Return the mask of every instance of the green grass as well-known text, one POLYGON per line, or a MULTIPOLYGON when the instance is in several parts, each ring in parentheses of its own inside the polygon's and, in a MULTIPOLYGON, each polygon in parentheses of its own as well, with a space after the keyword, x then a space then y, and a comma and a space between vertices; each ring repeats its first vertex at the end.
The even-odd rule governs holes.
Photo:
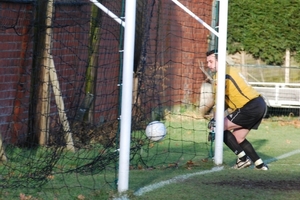
POLYGON ((139 197, 134 197, 130 199, 200 199, 273 199, 299 199, 299 176, 296 174, 299 174, 299 166, 293 168, 295 169, 287 169, 280 165, 274 165, 270 164, 271 170, 266 172, 264 171, 257 171, 250 168, 241 170, 225 169, 221 171, 193 177, 178 183, 170 184, 151 192, 145 194, 139 197))
MULTIPOLYGON (((294 121, 295 123, 291 123, 292 119, 280 118, 272 118, 263 122, 259 130, 250 132, 247 138, 250 140, 260 156, 266 161, 270 161, 269 165, 270 171, 260 171, 256 170, 252 167, 246 169, 238 170, 230 169, 235 161, 235 156, 225 145, 224 148, 223 170, 216 172, 193 176, 185 180, 176 182, 143 194, 139 196, 132 195, 131 199, 299 199, 300 193, 300 182, 299 178, 300 170, 300 164, 299 153, 294 155, 289 156, 287 153, 300 149, 299 143, 300 135, 298 123, 300 123, 299 119, 294 121), (281 159, 275 159, 284 154, 288 155, 281 159)), ((154 171, 147 172, 147 183, 137 183, 135 177, 137 172, 131 172, 131 190, 136 191, 139 187, 141 188, 173 178, 182 174, 191 174, 206 170, 204 166, 211 167, 208 163, 214 164, 211 159, 207 164, 192 167, 188 169, 177 169, 176 172, 165 170, 161 173, 154 171)), ((196 163, 201 163, 201 161, 193 161, 196 163)), ((142 175, 137 175, 143 180, 142 175)))
MULTIPOLYGON (((206 121, 193 121, 189 119, 185 121, 171 120, 165 121, 168 128, 168 134, 165 139, 155 144, 147 143, 150 147, 147 152, 140 150, 139 155, 144 157, 148 156, 155 169, 143 167, 130 169, 129 191, 127 193, 128 198, 133 200, 146 199, 243 199, 299 199, 300 191, 299 181, 300 167, 299 153, 278 159, 277 157, 299 149, 300 134, 298 124, 300 119, 294 118, 273 118, 265 120, 257 131, 251 131, 247 137, 264 160, 269 161, 270 171, 258 171, 251 168, 239 170, 234 170, 230 168, 235 162, 235 156, 225 145, 223 149, 223 170, 210 172, 215 165, 212 159, 205 160, 208 154, 206 142, 206 134, 199 135, 200 132, 206 131, 206 121), (135 192, 154 185, 171 181, 171 184, 163 184, 156 189, 143 193, 140 197, 135 192)), ((34 187, 33 179, 24 180, 27 177, 21 177, 25 184, 31 183, 31 187, 4 187, 0 189, 0 199, 19 199, 20 193, 28 199, 61 199, 65 200, 82 199, 111 199, 118 196, 114 183, 117 179, 115 167, 112 163, 103 171, 97 170, 93 173, 87 170, 67 173, 59 173, 65 170, 72 170, 83 163, 93 159, 100 151, 100 146, 99 149, 82 150, 75 153, 67 153, 56 163, 51 176, 47 177, 47 181, 43 186, 34 187)), ((50 153, 49 149, 40 148, 33 152, 29 152, 17 148, 9 147, 9 153, 15 160, 11 161, 9 171, 3 165, 0 178, 2 183, 9 180, 9 174, 15 177, 22 176, 23 172, 38 165, 43 169, 44 165, 35 161, 31 163, 28 159, 23 159, 19 156, 44 160, 50 153), (21 171, 16 167, 22 167, 21 171)))
MULTIPOLYGON (((238 170, 234 170, 230 168, 235 162, 235 156, 225 145, 224 148, 223 170, 216 172, 193 176, 185 180, 175 182, 149 192, 146 192, 140 196, 132 195, 130 199, 225 199, 299 199, 300 191, 299 181, 300 167, 300 161, 299 154, 288 156, 284 158, 276 160, 277 157, 299 149, 300 133, 296 125, 285 120, 277 119, 265 120, 257 131, 251 131, 248 136, 248 140, 251 141, 260 156, 266 161, 270 161, 269 165, 270 171, 262 171, 254 170, 253 167, 246 169, 238 170)), ((135 191, 139 188, 143 188, 160 182, 169 180, 177 176, 191 174, 209 169, 214 166, 212 159, 208 163, 204 163, 199 160, 194 161, 195 166, 189 167, 182 167, 176 170, 170 169, 161 171, 155 170, 146 172, 146 178, 143 178, 145 173, 134 171, 131 172, 131 190, 135 191), (139 182, 136 180, 144 180, 144 182, 139 182)))

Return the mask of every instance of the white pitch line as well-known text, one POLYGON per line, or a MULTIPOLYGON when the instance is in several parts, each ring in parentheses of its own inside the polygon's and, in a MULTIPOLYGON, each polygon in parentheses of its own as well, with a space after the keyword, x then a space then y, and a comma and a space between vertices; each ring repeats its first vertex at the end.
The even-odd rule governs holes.
POLYGON ((300 149, 296 149, 298 150, 295 150, 291 152, 287 153, 277 157, 266 160, 265 161, 267 164, 271 162, 272 162, 282 159, 292 156, 296 154, 299 154, 300 153, 300 149))
POLYGON ((134 193, 134 195, 139 196, 143 195, 144 193, 152 191, 158 188, 160 188, 166 185, 168 185, 172 183, 175 183, 183 181, 191 177, 198 175, 206 174, 223 170, 224 167, 222 166, 218 167, 215 167, 210 170, 207 170, 199 172, 183 175, 177 176, 171 179, 150 185, 139 189, 134 193))
MULTIPOLYGON (((177 183, 185 180, 191 177, 199 175, 211 173, 223 170, 225 168, 222 166, 218 166, 220 167, 215 167, 210 170, 207 170, 199 172, 183 175, 177 176, 171 179, 146 186, 139 189, 135 192, 134 191, 134 195, 139 196, 143 195, 143 194, 154 190, 173 183, 177 183)), ((267 164, 275 161, 289 157, 300 153, 300 149, 298 149, 291 152, 281 155, 277 157, 266 160, 265 161, 267 164)))

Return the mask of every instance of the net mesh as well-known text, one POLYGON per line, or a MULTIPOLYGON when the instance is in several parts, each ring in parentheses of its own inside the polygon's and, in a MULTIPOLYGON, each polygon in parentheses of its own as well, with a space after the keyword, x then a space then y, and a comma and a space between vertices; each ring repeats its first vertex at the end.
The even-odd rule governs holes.
MULTIPOLYGON (((1 187, 3 191, 14 188, 21 193, 26 189, 27 193, 33 193, 34 189, 43 187, 42 195, 48 194, 46 190, 57 191, 57 196, 69 198, 74 194, 73 188, 80 188, 82 193, 100 190, 107 186, 115 188, 117 182, 119 147, 120 106, 122 90, 122 71, 124 30, 122 26, 89 1, 64 0, 44 1, 35 1, 25 0, 19 1, 8 0, 0 2, 1 30, 1 42, 3 59, 1 61, 3 77, 1 97, 1 120, 2 144, 1 187)), ((183 165, 188 161, 197 158, 206 158, 208 154, 206 120, 199 114, 200 88, 206 78, 200 68, 200 61, 204 62, 204 56, 208 46, 207 39, 209 32, 170 1, 137 0, 136 34, 134 64, 134 84, 132 116, 132 132, 130 158, 131 169, 161 168, 183 165), (162 121, 167 129, 167 136, 159 142, 150 141, 145 134, 145 129, 148 123, 155 120, 162 121)), ((124 2, 103 0, 99 2, 124 21, 124 2)), ((208 22, 211 18, 211 5, 201 1, 194 11, 208 22)), ((198 1, 187 1, 187 6, 193 7, 198 1)))
MULTIPOLYGON (((16 198, 20 193, 33 194, 40 197, 69 199, 79 194, 92 197, 99 195, 104 187, 116 188, 118 170, 120 121, 120 110, 122 90, 123 50, 124 31, 123 27, 88 0, 56 0, 52 1, 40 0, 6 0, 0 2, 0 34, 1 56, 0 107, 1 153, 2 163, 0 167, 1 191, 5 197, 16 198), (11 188, 15 193, 4 193, 11 188)), ((174 168, 213 157, 211 142, 207 141, 208 135, 207 122, 212 104, 212 89, 204 73, 205 53, 213 45, 209 31, 172 2, 167 0, 137 0, 136 37, 135 41, 132 119, 132 129, 130 149, 130 170, 174 168), (152 121, 162 121, 167 129, 167 135, 159 142, 150 141, 145 134, 145 127, 152 121)), ((210 1, 188 0, 183 3, 203 20, 208 23, 216 24, 212 16, 214 6, 210 1)), ((124 1, 108 0, 98 1, 117 16, 124 20, 124 1)))

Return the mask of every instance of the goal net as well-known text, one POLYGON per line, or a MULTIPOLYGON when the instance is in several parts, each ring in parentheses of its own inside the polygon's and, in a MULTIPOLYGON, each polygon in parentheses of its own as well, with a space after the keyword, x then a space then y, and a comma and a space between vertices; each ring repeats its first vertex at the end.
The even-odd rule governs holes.
MULTIPOLYGON (((94 191, 99 190, 106 185, 115 188, 119 154, 120 112, 122 85, 124 26, 88 0, 56 0, 50 1, 18 0, 5 0, 0 3, 1 28, 0 33, 3 58, 2 62, 2 86, 7 95, 1 94, 1 131, 2 135, 1 154, 3 163, 0 167, 1 179, 0 187, 4 190, 11 188, 19 189, 26 188, 29 194, 42 185, 44 189, 41 195, 49 195, 46 191, 52 189, 61 197, 65 195, 73 196, 78 188, 84 191, 94 191)), ((206 52, 213 41, 209 31, 172 2, 168 0, 137 0, 136 37, 135 41, 131 144, 130 155, 131 170, 175 168, 194 165, 200 166, 213 157, 212 142, 207 140, 209 132, 207 125, 212 104, 212 90, 205 70, 206 52), (154 120, 163 122, 167 130, 166 136, 160 141, 149 140, 145 133, 146 125, 154 120)), ((215 23, 212 13, 214 7, 211 2, 204 1, 188 0, 183 3, 208 24, 215 23)), ((100 0, 101 4, 122 21, 125 21, 124 1, 100 0)))
MULTIPOLYGON (((121 106, 121 96, 124 91, 122 78, 124 53, 124 43, 125 1, 109 0, 99 0, 100 8, 88 0, 1 0, 0 5, 0 45, 1 49, 0 90, 0 160, 0 199, 32 198, 41 199, 60 199, 83 198, 94 199, 103 195, 104 188, 116 189, 119 161, 121 106)), ((133 80, 130 156, 130 169, 135 172, 143 172, 150 169, 205 169, 213 167, 214 147, 213 135, 207 127, 211 112, 213 94, 209 78, 210 74, 206 70, 206 51, 215 48, 218 41, 205 27, 170 0, 136 0, 136 21, 133 76, 133 80), (148 124, 154 121, 161 121, 166 128, 166 136, 157 142, 147 138, 145 131, 148 124)), ((299 68, 291 68, 289 76, 290 83, 285 83, 286 69, 272 66, 247 66, 243 64, 238 66, 249 82, 259 90, 270 103, 269 107, 273 109, 288 109, 275 112, 280 115, 299 116, 299 68)), ((211 1, 187 0, 181 2, 198 17, 214 28, 217 24, 218 7, 211 1)))

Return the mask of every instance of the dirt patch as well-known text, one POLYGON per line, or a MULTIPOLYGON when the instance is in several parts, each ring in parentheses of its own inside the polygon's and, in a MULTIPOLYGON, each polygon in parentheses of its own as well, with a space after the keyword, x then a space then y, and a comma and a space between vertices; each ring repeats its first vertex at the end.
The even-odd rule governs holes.
POLYGON ((278 122, 280 126, 284 126, 291 125, 295 127, 296 128, 300 128, 300 120, 296 119, 297 120, 282 121, 280 121, 278 122))
POLYGON ((247 189, 256 188, 256 189, 260 188, 264 190, 266 189, 271 190, 278 190, 282 191, 293 190, 300 190, 300 180, 234 180, 232 181, 225 181, 206 183, 208 184, 212 184, 222 186, 227 186, 238 187, 243 189, 247 189))

